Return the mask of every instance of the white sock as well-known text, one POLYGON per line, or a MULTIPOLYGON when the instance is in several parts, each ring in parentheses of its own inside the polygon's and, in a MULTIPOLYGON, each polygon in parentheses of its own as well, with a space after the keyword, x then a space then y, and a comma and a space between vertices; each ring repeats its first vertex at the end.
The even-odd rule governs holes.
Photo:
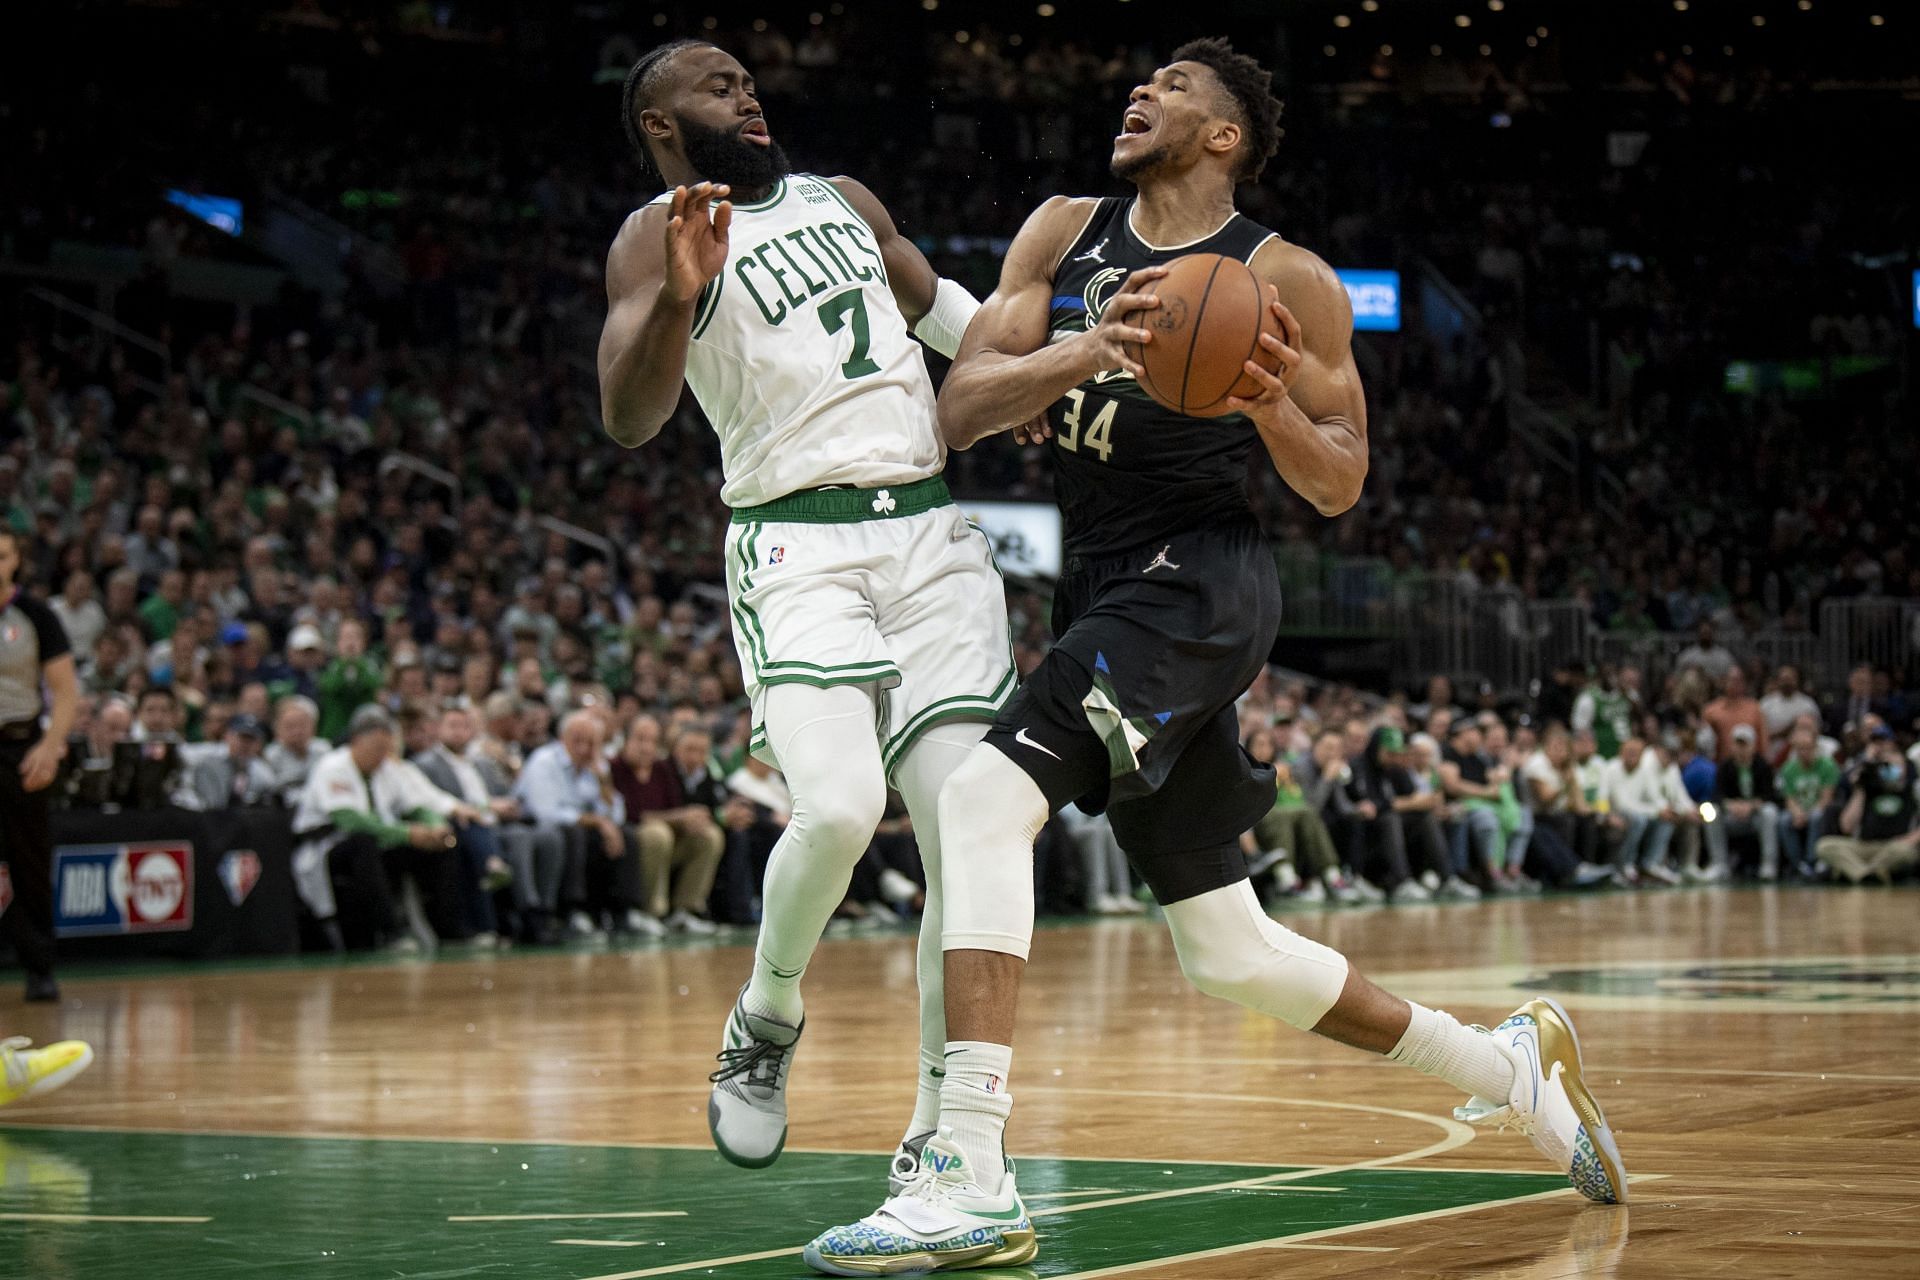
POLYGON ((945 1076, 940 1099, 940 1121, 972 1165, 973 1181, 990 1196, 999 1193, 1005 1177, 1004 1129, 1014 1102, 1007 1087, 1011 1058, 1011 1046, 973 1041, 949 1041, 945 1053, 945 1076))
POLYGON ((756 950, 752 974, 744 999, 745 1010, 751 1015, 770 1018, 795 1026, 800 1025, 804 1014, 804 1006, 799 990, 799 982, 804 973, 804 967, 797 971, 786 971, 771 963, 756 950))
POLYGON ((1514 1066, 1490 1034, 1464 1026, 1445 1011, 1434 1011, 1410 1000, 1411 1019, 1407 1031, 1387 1055, 1388 1059, 1443 1080, 1469 1093, 1503 1104, 1509 1099, 1514 1079, 1514 1066))
POLYGON ((919 1073, 915 1104, 905 1137, 910 1138, 936 1131, 940 1126, 942 1089, 944 1085, 945 1067, 941 1051, 923 1046, 919 1049, 919 1073))

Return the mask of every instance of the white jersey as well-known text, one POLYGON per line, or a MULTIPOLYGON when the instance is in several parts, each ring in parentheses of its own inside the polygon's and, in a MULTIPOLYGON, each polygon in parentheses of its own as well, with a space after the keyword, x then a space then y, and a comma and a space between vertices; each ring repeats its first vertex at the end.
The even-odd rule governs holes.
POLYGON ((730 507, 752 507, 798 491, 832 485, 871 487, 911 483, 942 471, 945 451, 935 424, 934 394, 922 355, 890 290, 875 234, 831 183, 811 174, 782 177, 765 200, 734 206, 727 262, 697 301, 685 376, 721 441, 724 475, 722 498, 730 507))

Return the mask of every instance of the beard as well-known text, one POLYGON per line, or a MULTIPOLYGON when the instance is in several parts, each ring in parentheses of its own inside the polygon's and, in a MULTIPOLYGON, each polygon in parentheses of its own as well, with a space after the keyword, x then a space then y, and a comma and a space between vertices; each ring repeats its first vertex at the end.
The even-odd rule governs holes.
POLYGON ((778 143, 771 141, 765 146, 743 141, 736 130, 711 128, 677 117, 685 155, 690 165, 705 181, 728 184, 739 195, 763 191, 789 172, 788 159, 778 143))
POLYGON ((1114 158, 1110 165, 1110 171, 1115 178, 1127 181, 1133 181, 1166 163, 1171 158, 1172 148, 1163 144, 1126 159, 1114 158))

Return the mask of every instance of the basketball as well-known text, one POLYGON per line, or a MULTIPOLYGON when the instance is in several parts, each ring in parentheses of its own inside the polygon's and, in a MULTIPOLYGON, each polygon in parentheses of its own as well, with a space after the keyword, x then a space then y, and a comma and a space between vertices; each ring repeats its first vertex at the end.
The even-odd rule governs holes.
POLYGON ((1149 329, 1154 337, 1146 344, 1129 344, 1129 355, 1144 368, 1140 383, 1151 398, 1170 411, 1194 417, 1218 417, 1230 412, 1229 397, 1259 395, 1262 386, 1242 368, 1249 358, 1271 371, 1279 369, 1279 358, 1257 343, 1262 330, 1284 337, 1279 325, 1264 305, 1264 287, 1246 263, 1217 254, 1197 253, 1173 260, 1166 276, 1148 287, 1159 297, 1159 308, 1131 313, 1125 320, 1149 329))

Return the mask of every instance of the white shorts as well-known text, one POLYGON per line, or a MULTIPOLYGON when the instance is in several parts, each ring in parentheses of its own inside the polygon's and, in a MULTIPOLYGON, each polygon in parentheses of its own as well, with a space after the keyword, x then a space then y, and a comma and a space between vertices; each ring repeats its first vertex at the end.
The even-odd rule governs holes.
POLYGON ((813 685, 874 684, 878 692, 876 726, 888 779, 907 748, 930 726, 948 720, 990 721, 1016 687, 1003 586, 987 538, 949 503, 908 515, 881 516, 847 522, 791 522, 739 513, 726 536, 726 559, 734 638, 753 712, 752 752, 777 766, 767 743, 764 722, 766 689, 787 682, 813 685))

